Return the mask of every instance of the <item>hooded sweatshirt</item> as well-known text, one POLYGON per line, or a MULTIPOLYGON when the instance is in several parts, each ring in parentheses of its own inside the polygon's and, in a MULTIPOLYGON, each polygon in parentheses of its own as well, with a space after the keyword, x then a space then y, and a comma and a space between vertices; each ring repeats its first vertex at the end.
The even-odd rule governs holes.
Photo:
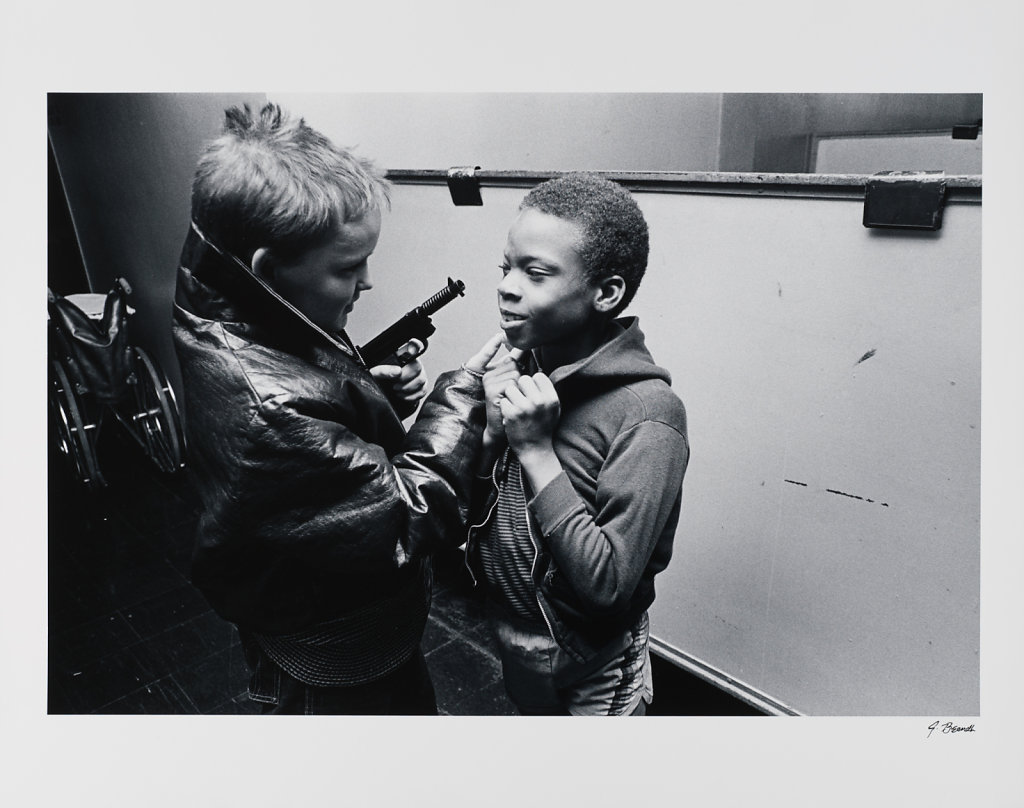
MULTIPOLYGON (((634 623, 655 599, 654 577, 667 566, 680 513, 683 480, 689 457, 685 406, 671 388, 669 372, 654 363, 636 318, 623 318, 610 323, 611 336, 588 357, 549 373, 560 399, 561 417, 553 437, 554 449, 564 471, 526 502, 527 522, 536 554, 532 573, 540 611, 555 641, 583 662, 607 640, 634 623)), ((466 550, 469 566, 479 574, 479 542, 494 515, 499 480, 508 458, 496 462, 489 491, 478 501, 466 550)))

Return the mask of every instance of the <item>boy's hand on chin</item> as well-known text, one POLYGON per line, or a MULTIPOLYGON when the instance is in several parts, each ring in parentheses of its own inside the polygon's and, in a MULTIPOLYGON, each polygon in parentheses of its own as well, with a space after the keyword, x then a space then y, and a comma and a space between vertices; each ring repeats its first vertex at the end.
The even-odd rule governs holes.
POLYGON ((524 454, 551 449, 553 434, 560 416, 560 403, 555 388, 546 374, 539 372, 533 375, 521 375, 506 384, 499 399, 499 405, 509 443, 522 460, 524 454))
POLYGON ((485 443, 496 443, 504 433, 503 419, 500 406, 500 400, 507 386, 517 381, 522 374, 517 363, 524 352, 518 349, 512 349, 509 353, 492 358, 483 377, 483 383, 487 422, 484 438, 485 443))
POLYGON ((543 372, 530 376, 524 375, 507 384, 499 403, 509 444, 515 452, 534 492, 539 492, 563 471, 553 447, 553 434, 560 418, 560 403, 553 384, 543 372))

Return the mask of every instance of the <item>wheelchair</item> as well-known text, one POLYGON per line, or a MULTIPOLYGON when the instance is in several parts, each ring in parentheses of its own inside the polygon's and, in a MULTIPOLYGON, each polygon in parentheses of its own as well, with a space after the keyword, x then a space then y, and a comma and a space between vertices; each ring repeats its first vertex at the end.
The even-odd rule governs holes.
POLYGON ((141 348, 130 343, 126 327, 132 310, 127 302, 132 290, 125 279, 119 277, 107 295, 90 293, 61 296, 48 289, 48 401, 58 449, 67 460, 76 479, 90 490, 104 489, 109 484, 103 475, 97 450, 102 426, 112 418, 162 473, 173 474, 185 466, 185 441, 174 393, 159 365, 141 348))

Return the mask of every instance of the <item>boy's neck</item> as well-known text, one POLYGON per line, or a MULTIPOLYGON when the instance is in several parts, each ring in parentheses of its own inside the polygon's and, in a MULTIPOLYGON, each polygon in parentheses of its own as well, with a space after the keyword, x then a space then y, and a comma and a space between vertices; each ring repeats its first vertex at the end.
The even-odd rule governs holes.
POLYGON ((542 370, 548 375, 558 368, 578 361, 590 355, 608 340, 611 334, 610 324, 611 320, 602 319, 593 323, 592 327, 579 331, 572 339, 557 343, 550 343, 536 349, 534 353, 542 370))

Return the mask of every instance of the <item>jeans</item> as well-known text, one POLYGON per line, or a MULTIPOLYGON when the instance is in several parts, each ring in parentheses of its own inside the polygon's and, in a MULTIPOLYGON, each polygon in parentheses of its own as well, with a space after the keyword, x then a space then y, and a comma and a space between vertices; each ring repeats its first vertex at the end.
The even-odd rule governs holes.
POLYGON ((488 615, 500 655, 506 691, 521 715, 582 715, 643 716, 653 696, 652 672, 648 646, 649 617, 644 613, 635 626, 610 642, 587 664, 579 664, 559 647, 543 625, 536 625, 504 613, 501 608, 488 602, 488 615))

